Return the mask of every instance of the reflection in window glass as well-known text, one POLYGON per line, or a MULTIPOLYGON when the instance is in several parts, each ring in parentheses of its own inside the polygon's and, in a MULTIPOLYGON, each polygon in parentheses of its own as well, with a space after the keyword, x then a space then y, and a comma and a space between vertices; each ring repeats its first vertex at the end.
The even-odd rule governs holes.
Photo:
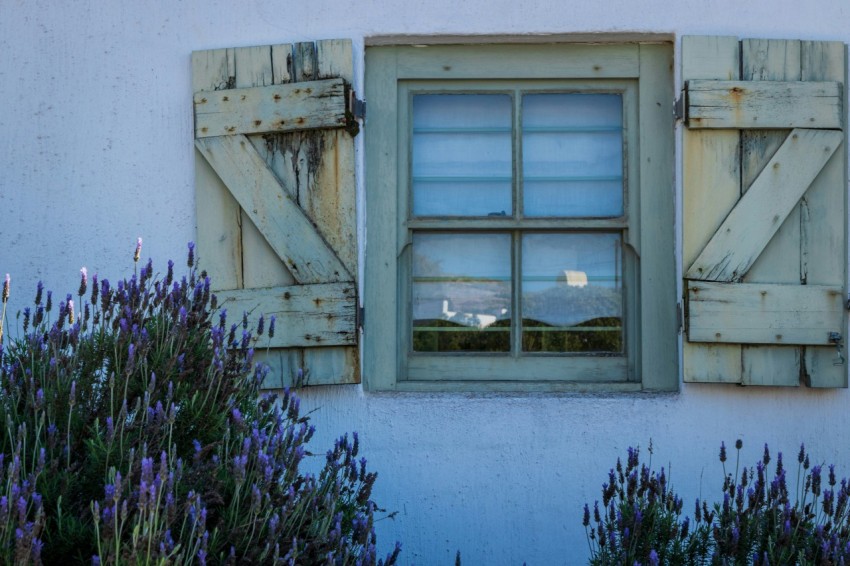
POLYGON ((413 235, 413 280, 412 293, 413 325, 413 350, 419 352, 510 352, 511 296, 511 240, 509 234, 428 234, 418 233, 413 235))
POLYGON ((619 234, 600 233, 523 234, 521 270, 522 350, 526 352, 593 352, 620 353, 623 349, 622 313, 623 308, 621 272, 621 239, 619 234))
POLYGON ((512 214, 512 98, 504 94, 430 94, 413 96, 412 176, 413 212, 414 216, 480 216, 512 214))
POLYGON ((522 162, 523 166, 524 214, 528 216, 594 217, 614 217, 623 214, 623 175, 622 100, 620 94, 527 94, 522 97, 522 162))

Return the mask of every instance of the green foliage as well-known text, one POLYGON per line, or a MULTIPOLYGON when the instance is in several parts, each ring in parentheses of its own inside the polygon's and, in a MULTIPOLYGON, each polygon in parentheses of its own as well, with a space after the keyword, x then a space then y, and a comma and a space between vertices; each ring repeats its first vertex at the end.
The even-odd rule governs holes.
MULTIPOLYGON (((738 458, 733 474, 726 471, 727 453, 725 444, 721 444, 720 455, 724 476, 720 501, 711 506, 697 500, 694 509, 694 522, 687 516, 682 519, 682 502, 666 486, 663 467, 659 474, 639 463, 638 450, 630 448, 625 471, 619 460, 603 487, 603 509, 595 505, 592 522, 590 507, 585 505, 584 522, 591 550, 590 564, 709 564, 713 565, 850 564, 850 487, 847 479, 837 480, 834 467, 812 466, 803 445, 797 456, 797 480, 793 489, 789 489, 786 470, 781 452, 777 456, 773 476, 768 473, 771 457, 767 444, 761 459, 752 467, 740 467, 738 458)), ((737 440, 736 447, 739 458, 742 442, 737 440)))
MULTIPOLYGON (((367 471, 365 458, 358 461, 358 436, 343 436, 327 454, 321 471, 314 476, 301 470, 314 429, 300 412, 298 399, 289 393, 261 395, 259 388, 267 369, 253 363, 254 347, 264 332, 274 333, 274 317, 266 331, 260 321, 256 339, 248 329, 247 317, 228 327, 226 309, 218 309, 207 274, 195 271, 193 244, 189 244, 188 275, 176 280, 171 261, 163 278, 154 277, 151 261, 114 286, 82 271, 79 292, 57 302, 39 283, 34 308, 23 310, 23 334, 0 345, 0 420, 6 427, 0 439, 0 562, 7 564, 53 563, 138 564, 302 564, 376 564, 375 505, 370 496, 377 474, 367 471)), ((399 546, 385 561, 394 564, 399 546)))

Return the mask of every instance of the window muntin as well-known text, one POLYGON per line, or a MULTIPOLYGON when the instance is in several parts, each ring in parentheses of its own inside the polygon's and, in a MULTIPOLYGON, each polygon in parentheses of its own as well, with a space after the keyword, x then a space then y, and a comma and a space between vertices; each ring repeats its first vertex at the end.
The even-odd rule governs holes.
POLYGON ((401 323, 406 329, 406 356, 409 361, 464 356, 508 356, 518 359, 551 356, 623 358, 616 371, 608 372, 611 379, 627 380, 629 330, 624 324, 627 309, 635 309, 622 284, 624 265, 630 261, 624 245, 628 238, 627 133, 636 123, 634 81, 491 81, 487 83, 404 81, 400 89, 402 123, 400 133, 409 146, 409 173, 402 179, 409 202, 406 237, 411 241, 411 266, 399 284, 409 289, 410 308, 401 323), (441 263, 465 266, 469 273, 442 273, 434 267, 437 254, 441 263), (446 203, 425 203, 441 194, 431 183, 423 183, 426 173, 444 187, 446 203), (500 241, 498 254, 482 243, 500 241), (559 246, 571 247, 545 258, 559 246), (577 282, 589 276, 586 286, 577 282))

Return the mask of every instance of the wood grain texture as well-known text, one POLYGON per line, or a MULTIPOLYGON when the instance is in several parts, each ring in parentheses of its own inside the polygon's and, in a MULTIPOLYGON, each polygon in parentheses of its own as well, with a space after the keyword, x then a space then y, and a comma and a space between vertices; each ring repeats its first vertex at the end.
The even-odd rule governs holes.
POLYGON ((686 272, 686 278, 708 281, 740 281, 744 276, 827 161, 835 152, 844 137, 840 131, 795 129, 789 136, 729 214, 704 249, 686 272))
POLYGON ((334 252, 315 230, 311 221, 286 192, 280 189, 280 184, 245 136, 222 136, 196 140, 196 145, 213 168, 217 172, 253 223, 299 283, 341 282, 353 279, 334 252))
POLYGON ((265 317, 267 329, 271 314, 277 317, 275 337, 257 336, 257 348, 266 347, 274 348, 356 345, 355 311, 356 307, 356 288, 352 282, 337 283, 298 285, 259 289, 246 289, 216 292, 220 307, 226 309, 232 317, 239 317, 245 312, 249 313, 249 321, 253 327, 261 314, 265 317))
POLYGON ((342 127, 346 125, 346 106, 344 80, 337 78, 326 80, 209 92, 197 92, 194 97, 196 138, 240 134, 258 134, 342 127))
MULTIPOLYGON (((805 253, 807 260, 806 279, 809 284, 834 285, 847 289, 845 276, 847 252, 846 244, 847 238, 847 152, 845 143, 826 164, 805 195, 809 221, 806 227, 806 244, 805 253)), ((846 86, 846 46, 840 42, 825 42, 803 41, 801 45, 801 80, 829 80, 840 81, 846 86)), ((848 363, 834 365, 837 355, 835 347, 806 347, 804 354, 803 378, 810 387, 847 387, 848 363)), ((847 339, 845 335, 844 354, 847 358, 847 339)), ((841 329, 846 328, 846 317, 841 329)))
MULTIPOLYGON (((244 284, 245 288, 261 288, 287 284, 294 280, 285 265, 243 208, 241 213, 242 241, 242 264, 244 284)), ((274 66, 271 56, 273 52, 269 46, 248 46, 234 49, 235 71, 233 88, 242 89, 255 87, 260 88, 275 84, 274 66)), ((262 138, 255 136, 252 141, 256 145, 262 138)), ((266 156, 260 144, 259 156, 266 156)))
POLYGON ((735 81, 690 80, 687 84, 686 120, 689 128, 735 129, 754 128, 762 129, 783 128, 841 128, 843 107, 841 83, 835 82, 735 81))
MULTIPOLYGON (((354 172, 354 144, 351 135, 340 129, 318 129, 286 133, 268 133, 244 137, 253 148, 252 167, 258 167, 257 156, 264 164, 261 183, 270 186, 273 178, 278 186, 270 198, 275 201, 287 198, 298 208, 315 235, 335 255, 347 274, 340 277, 355 290, 354 278, 357 271, 354 172)), ((314 82, 318 79, 331 80, 336 86, 353 82, 351 41, 340 39, 200 52, 193 57, 193 75, 204 75, 203 69, 216 69, 219 77, 209 90, 267 88, 299 81, 314 82)), ((295 285, 296 280, 252 219, 260 213, 260 208, 243 211, 228 190, 224 193, 232 205, 227 213, 212 214, 198 192, 199 225, 202 218, 234 218, 231 234, 240 245, 232 253, 224 254, 231 264, 223 260, 205 264, 217 281, 231 273, 238 273, 229 283, 229 289, 245 287, 246 291, 295 285)), ((316 346, 311 342, 304 347, 274 348, 263 354, 272 366, 272 374, 266 386, 296 385, 292 378, 299 368, 309 384, 358 383, 360 374, 357 348, 352 346, 316 346)), ((220 187, 225 186, 204 159, 198 159, 200 168, 216 179, 220 187)), ((346 310, 347 323, 354 324, 354 310, 346 310)), ((310 273, 300 275, 300 281, 315 279, 310 273)), ((263 221, 277 222, 273 215, 263 221)))
MULTIPOLYGON (((804 262, 801 246, 801 202, 788 215, 782 225, 753 264, 744 278, 745 283, 780 283, 800 285, 804 262)), ((741 42, 742 79, 752 81, 799 81, 801 76, 800 59, 801 55, 800 42, 794 40, 746 39, 741 42)), ((801 347, 785 346, 743 345, 742 350, 742 383, 746 385, 800 386, 801 347)), ((790 130, 760 130, 746 129, 741 131, 741 178, 742 192, 746 192, 787 137, 790 130)))
MULTIPOLYGON (((241 288, 243 284, 241 214, 239 205, 200 153, 196 153, 195 166, 195 196, 198 257, 205 269, 214 274, 213 283, 216 289, 232 289, 241 288)), ((217 49, 207 51, 193 52, 192 57, 192 81, 193 91, 212 91, 233 87, 235 64, 233 49, 217 49)))
MULTIPOLYGON (((683 133, 683 266, 686 270, 700 253, 740 197, 740 175, 739 132, 732 130, 695 130, 685 129, 683 133)), ((682 40, 682 80, 702 79, 735 80, 739 79, 739 43, 737 37, 721 36, 684 36, 682 40)), ((685 338, 683 345, 683 380, 689 382, 742 383, 741 345, 717 345, 691 342, 685 338)), ((687 296, 685 296, 685 309, 688 314, 687 296)))
POLYGON ((752 344, 829 345, 829 332, 841 332, 843 312, 843 288, 814 285, 796 285, 745 283, 721 283, 690 281, 687 288, 689 304, 689 339, 693 342, 706 342, 752 344))

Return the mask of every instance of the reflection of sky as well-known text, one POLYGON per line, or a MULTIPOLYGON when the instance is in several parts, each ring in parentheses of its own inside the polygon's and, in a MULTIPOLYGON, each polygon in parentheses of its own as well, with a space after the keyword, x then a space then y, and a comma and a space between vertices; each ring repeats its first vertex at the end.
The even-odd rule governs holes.
POLYGON ((566 270, 585 272, 589 286, 619 288, 620 238, 619 234, 586 234, 570 233, 572 234, 527 234, 522 237, 522 263, 523 293, 538 292, 566 282, 566 270))
POLYGON ((509 280, 511 275, 511 242, 509 234, 429 234, 415 233, 413 237, 413 250, 414 258, 413 277, 426 276, 454 276, 509 280), (434 272, 428 268, 433 267, 439 271, 434 272))
POLYGON ((432 94, 413 96, 413 210, 415 215, 468 215, 485 216, 490 213, 504 211, 510 215, 511 205, 512 152, 512 101, 510 96, 503 94, 432 94))

